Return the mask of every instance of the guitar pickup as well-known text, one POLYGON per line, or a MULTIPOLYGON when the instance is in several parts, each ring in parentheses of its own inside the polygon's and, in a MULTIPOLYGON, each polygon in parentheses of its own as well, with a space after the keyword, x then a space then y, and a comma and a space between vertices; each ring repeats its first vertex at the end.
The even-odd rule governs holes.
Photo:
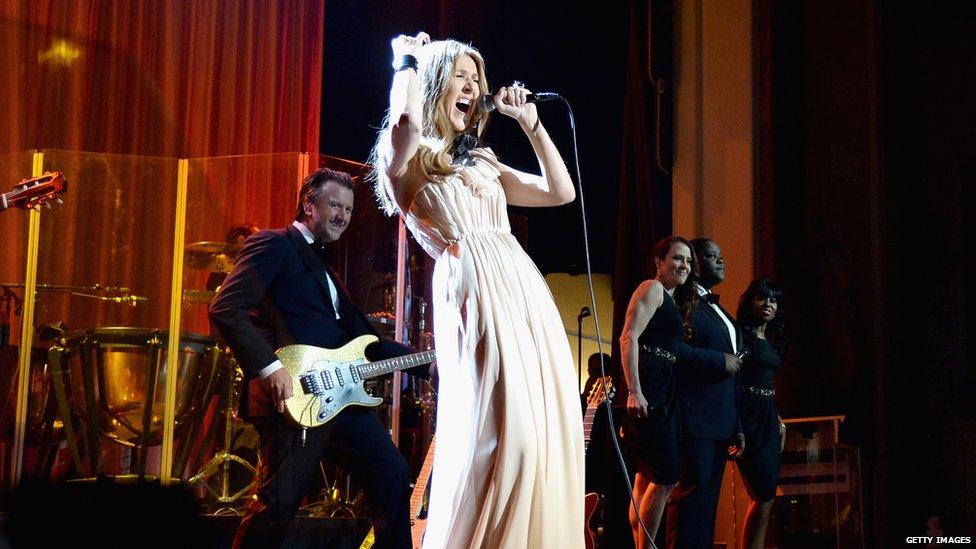
POLYGON ((340 369, 336 367, 335 372, 336 376, 339 386, 344 386, 344 380, 340 369))
POLYGON ((330 390, 334 388, 334 385, 331 374, 328 371, 324 370, 319 373, 323 385, 326 390, 330 390))

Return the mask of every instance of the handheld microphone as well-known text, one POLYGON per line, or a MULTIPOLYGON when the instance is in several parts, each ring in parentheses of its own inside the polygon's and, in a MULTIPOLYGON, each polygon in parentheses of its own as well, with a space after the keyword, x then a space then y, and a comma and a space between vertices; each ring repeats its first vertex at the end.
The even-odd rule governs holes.
MULTIPOLYGON (((529 93, 526 97, 526 102, 531 103, 544 102, 556 100, 561 98, 560 94, 549 92, 539 92, 535 93, 529 93)), ((480 96, 479 101, 480 107, 487 112, 490 112, 496 109, 494 94, 480 96)))

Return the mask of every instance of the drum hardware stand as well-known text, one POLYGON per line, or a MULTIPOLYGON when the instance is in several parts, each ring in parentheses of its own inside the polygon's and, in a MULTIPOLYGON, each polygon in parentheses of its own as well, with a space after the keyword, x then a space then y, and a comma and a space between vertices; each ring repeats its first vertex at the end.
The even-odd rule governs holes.
POLYGON ((192 485, 204 479, 203 485, 207 492, 216 499, 217 503, 226 505, 211 513, 215 515, 229 514, 238 515, 241 513, 233 506, 228 505, 241 499, 257 485, 257 477, 258 469, 246 460, 230 452, 234 416, 233 403, 233 397, 236 373, 236 366, 234 361, 227 361, 227 371, 225 384, 224 427, 223 447, 196 475, 187 480, 187 484, 192 485), (245 487, 233 493, 230 492, 230 471, 232 463, 237 463, 251 473, 253 479, 245 487), (219 474, 219 491, 215 490, 208 480, 213 474, 219 474))
POLYGON ((359 512, 364 511, 362 491, 351 499, 346 499, 343 494, 347 496, 351 493, 351 479, 349 475, 343 472, 345 483, 344 491, 338 488, 339 480, 339 474, 335 481, 330 484, 324 467, 321 462, 319 466, 325 485, 322 490, 323 500, 302 507, 301 511, 303 515, 316 518, 357 518, 359 512))
MULTIPOLYGON (((85 286, 70 285, 36 284, 35 293, 46 292, 63 293, 79 297, 89 298, 108 302, 121 303, 133 306, 148 301, 147 297, 132 294, 130 289, 126 287, 108 287, 97 284, 85 286)), ((0 283, 1 287, 8 293, 10 288, 21 288, 25 287, 24 283, 0 283)), ((22 300, 18 306, 18 316, 22 300)))

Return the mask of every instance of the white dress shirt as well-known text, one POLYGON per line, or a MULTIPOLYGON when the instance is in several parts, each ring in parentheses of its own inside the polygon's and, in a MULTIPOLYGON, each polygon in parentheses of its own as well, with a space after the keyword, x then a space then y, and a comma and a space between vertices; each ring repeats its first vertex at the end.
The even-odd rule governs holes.
MULTIPOLYGON (((738 352, 737 345, 737 341, 735 329, 731 319, 726 314, 717 304, 709 302, 709 306, 713 308, 717 312, 719 317, 723 320, 728 330, 733 352, 734 355, 738 352)), ((709 291, 699 284, 696 284, 697 290, 700 296, 704 296, 712 292, 709 291)))

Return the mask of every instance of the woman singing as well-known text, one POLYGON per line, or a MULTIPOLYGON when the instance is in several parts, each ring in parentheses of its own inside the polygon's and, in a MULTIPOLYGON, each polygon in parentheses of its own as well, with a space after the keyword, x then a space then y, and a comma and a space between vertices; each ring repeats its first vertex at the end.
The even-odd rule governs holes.
POLYGON ((680 438, 674 370, 679 350, 697 300, 697 293, 689 277, 695 260, 691 244, 681 236, 671 236, 657 243, 652 250, 656 277, 642 283, 632 295, 626 314, 620 342, 622 369, 628 386, 627 419, 624 424, 624 437, 637 468, 633 488, 633 499, 639 510, 640 522, 632 504, 630 517, 636 548, 641 549, 652 547, 669 495, 679 479, 680 469, 679 451, 680 438), (644 534, 641 521, 650 535, 644 534))
POLYGON ((449 441, 436 446, 425 547, 534 547, 583 547, 583 457, 581 416, 573 362, 562 322, 541 274, 510 232, 506 206, 557 206, 576 199, 572 181, 533 104, 526 103, 527 90, 518 83, 498 89, 493 99, 498 112, 519 124, 538 159, 541 176, 518 171, 499 161, 491 150, 476 144, 489 116, 478 100, 489 92, 483 59, 476 49, 452 40, 430 42, 425 32, 413 37, 400 35, 392 40, 394 71, 388 116, 374 149, 375 191, 385 211, 400 214, 418 242, 436 261, 433 278, 434 332, 440 383, 437 414, 438 441, 449 441))
POLYGON ((781 300, 782 292, 779 286, 765 277, 752 281, 740 299, 737 320, 743 330, 744 340, 749 353, 743 362, 740 375, 742 389, 740 412, 743 431, 746 439, 745 450, 737 463, 751 499, 747 512, 741 542, 744 548, 763 548, 766 530, 779 478, 780 461, 785 435, 785 425, 780 418, 774 402, 774 378, 781 364, 784 344, 784 326, 781 300))

